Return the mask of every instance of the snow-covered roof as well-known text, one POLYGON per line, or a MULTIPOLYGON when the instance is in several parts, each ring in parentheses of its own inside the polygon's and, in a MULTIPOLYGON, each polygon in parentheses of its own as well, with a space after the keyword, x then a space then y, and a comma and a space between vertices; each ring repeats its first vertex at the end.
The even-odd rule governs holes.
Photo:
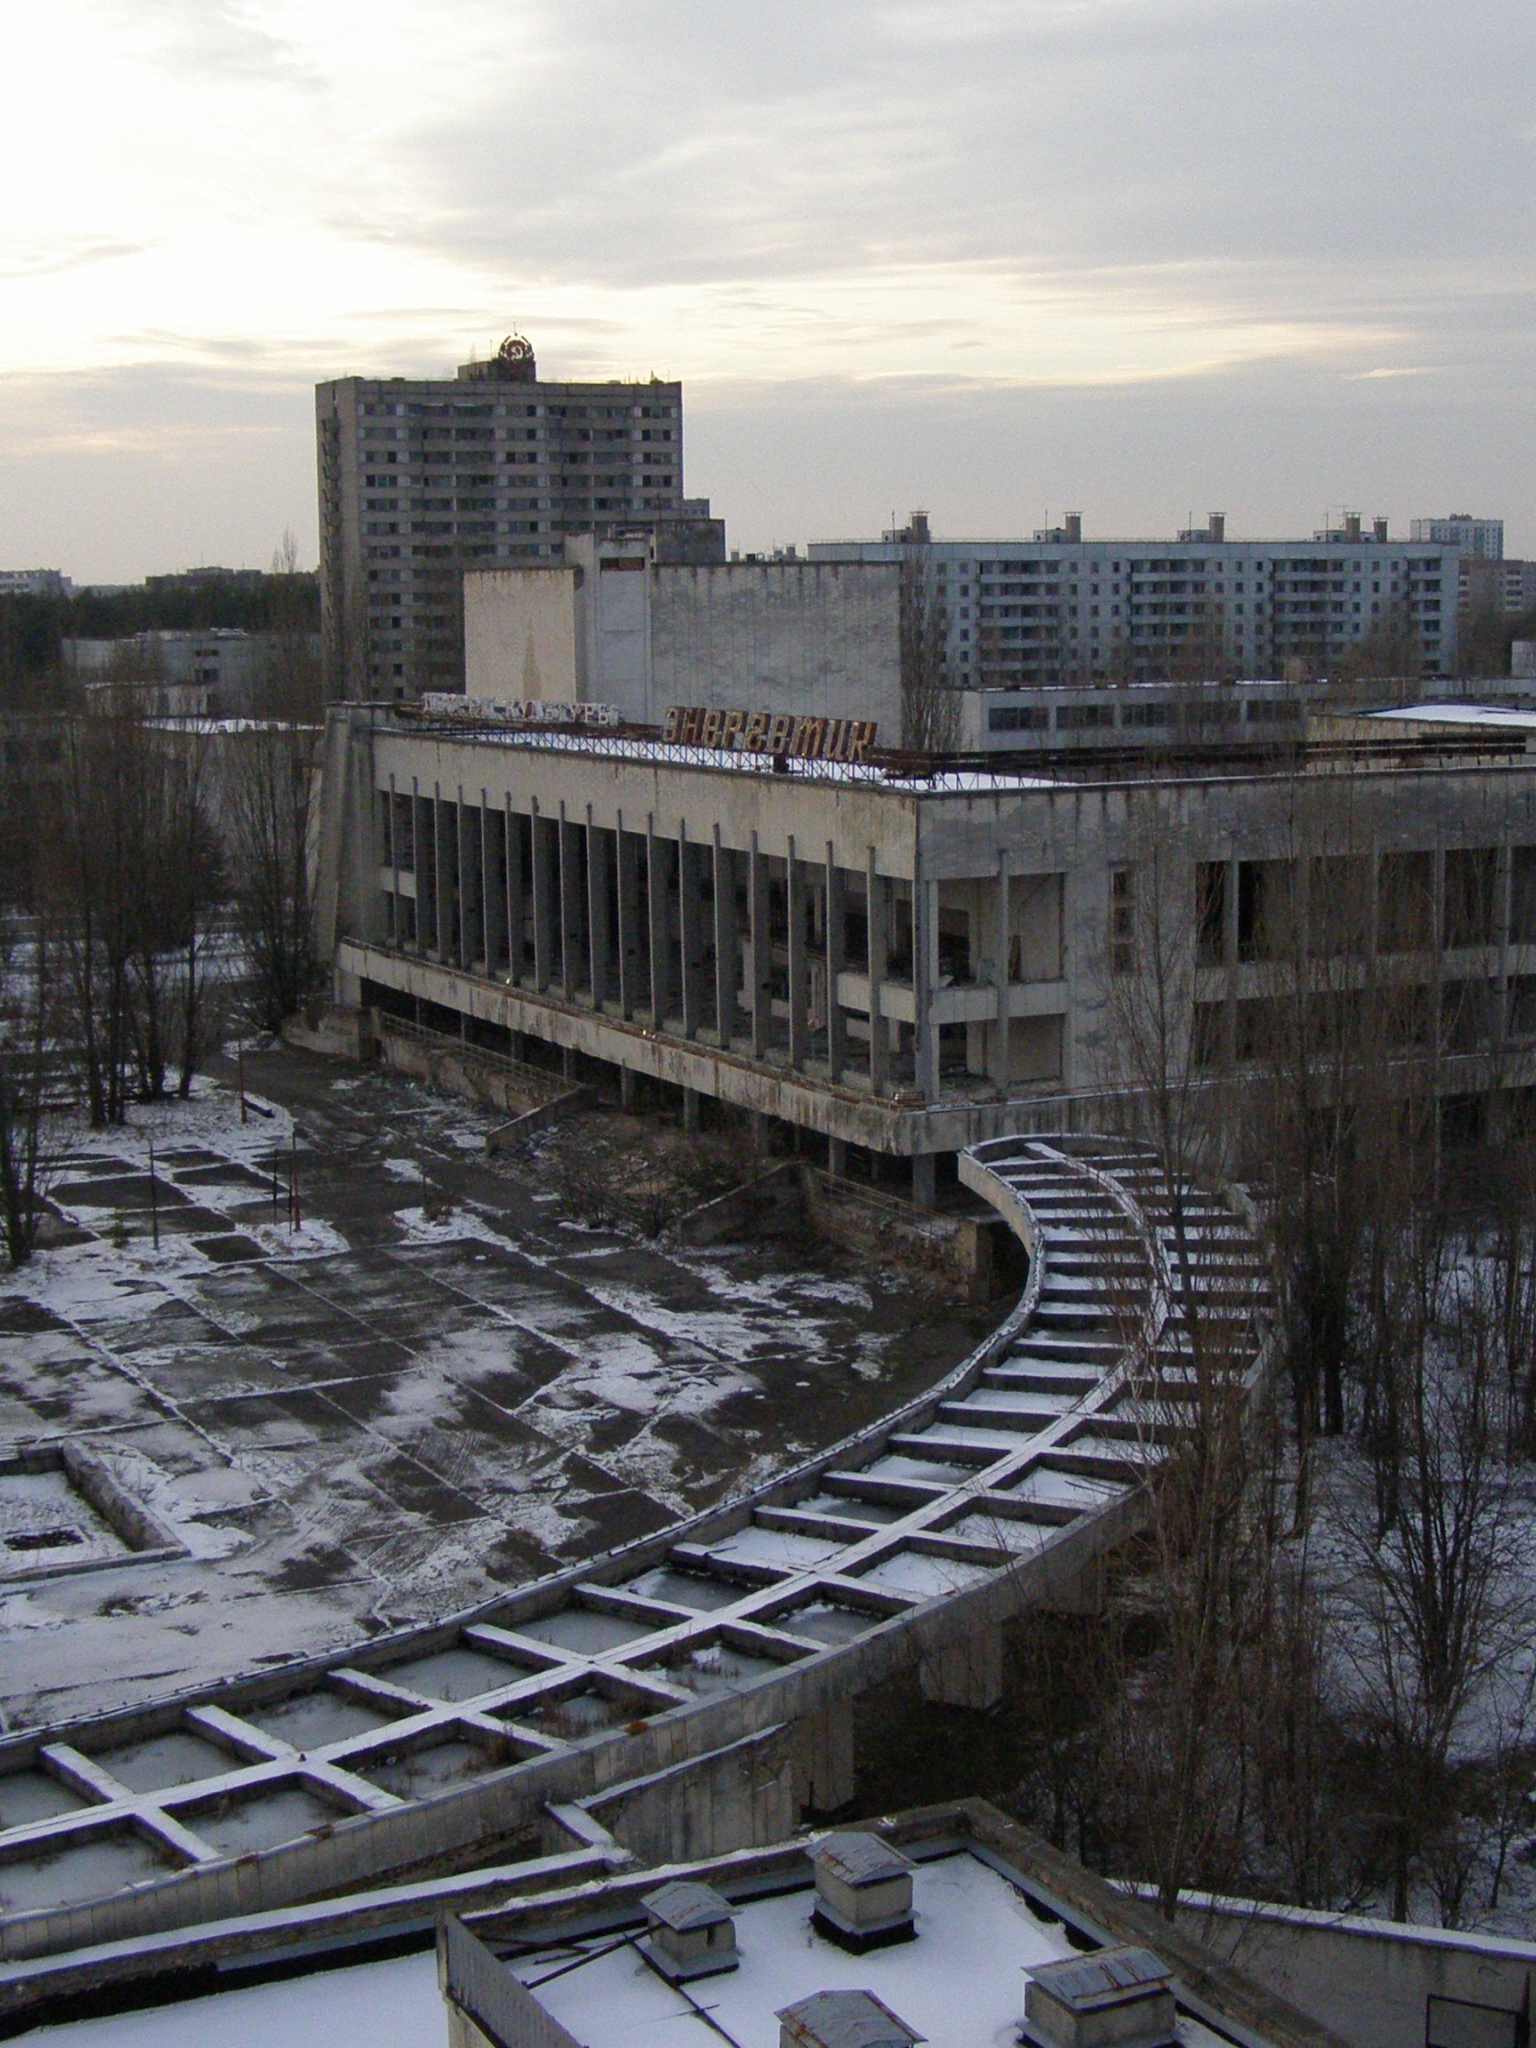
POLYGON ((926 2039, 871 1992, 863 1990, 821 1991, 780 2010, 777 2015, 793 2038, 813 2048, 902 2048, 902 2044, 919 2043, 926 2039))
POLYGON ((642 1902, 653 1918, 675 1931, 681 1932, 717 1924, 732 1917, 733 1910, 728 1901, 710 1886, 701 1882, 675 1880, 646 1895, 642 1902))
POLYGON ((1144 1991, 1170 1983, 1170 1970, 1145 1948, 1120 1946, 1028 1969, 1029 1976, 1060 2003, 1077 2012, 1089 2012, 1120 1999, 1127 1991, 1144 1991))
POLYGON ((826 1868, 849 1884, 856 1886, 881 1882, 906 1873, 912 1868, 909 1860, 891 1845, 871 1833, 848 1831, 829 1835, 814 1845, 809 1853, 818 1869, 826 1868))
POLYGON ((1373 720, 1512 730, 1536 730, 1536 709, 1448 702, 1435 702, 1393 707, 1365 714, 1373 720))

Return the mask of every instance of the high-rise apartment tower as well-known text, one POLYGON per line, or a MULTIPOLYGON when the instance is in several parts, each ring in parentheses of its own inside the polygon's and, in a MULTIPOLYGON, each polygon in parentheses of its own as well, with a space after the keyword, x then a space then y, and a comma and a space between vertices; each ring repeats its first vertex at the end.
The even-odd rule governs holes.
POLYGON ((580 383, 540 381, 532 346, 513 335, 489 361, 466 363, 452 380, 344 378, 316 387, 322 617, 328 691, 335 697, 401 698, 462 685, 462 578, 465 568, 529 566, 560 559, 566 534, 652 534, 658 560, 723 560, 724 526, 709 517, 708 501, 683 499, 681 384, 672 381, 580 383))

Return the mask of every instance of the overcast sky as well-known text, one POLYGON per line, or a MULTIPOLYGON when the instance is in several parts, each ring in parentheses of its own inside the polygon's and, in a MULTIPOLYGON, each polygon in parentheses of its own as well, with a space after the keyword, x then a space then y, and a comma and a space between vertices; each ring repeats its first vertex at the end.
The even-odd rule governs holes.
POLYGON ((1511 552, 1535 553, 1536 9, 1526 0, 598 0, 51 0, 10 13, 0 97, 0 566, 58 566, 79 579, 125 579, 203 561, 264 565, 286 526, 314 561, 312 383, 335 374, 440 374, 516 326, 533 339, 544 375, 683 377, 688 491, 712 496, 737 547, 879 532, 892 513, 925 504, 938 534, 1018 534, 1080 507, 1088 534, 1156 534, 1224 509, 1230 535, 1310 533, 1329 512, 1503 514, 1511 552))

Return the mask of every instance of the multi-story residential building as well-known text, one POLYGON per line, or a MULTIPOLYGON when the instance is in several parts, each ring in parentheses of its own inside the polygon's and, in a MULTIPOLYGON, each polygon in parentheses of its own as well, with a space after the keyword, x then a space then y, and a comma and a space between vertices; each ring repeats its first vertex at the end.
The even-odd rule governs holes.
POLYGON ((73 587, 70 581, 61 571, 49 569, 0 570, 0 596, 30 596, 63 597, 69 595, 73 587))
POLYGON ((1504 522, 1500 519, 1479 519, 1467 514, 1455 514, 1444 517, 1416 519, 1411 522, 1410 533, 1413 541, 1455 546, 1466 556, 1492 561, 1502 560, 1504 544, 1504 522))
POLYGON ((682 388, 677 382, 541 382, 532 349, 521 337, 511 337, 492 360, 462 365, 454 379, 346 378, 317 386, 322 621, 329 689, 339 695, 399 698, 462 685, 462 579, 465 568, 535 565, 560 556, 566 534, 650 531, 660 560, 722 560, 724 528, 709 517, 708 502, 683 499, 682 388))
POLYGON ((1433 675, 1451 673, 1456 664, 1459 551, 1450 544, 1390 541, 1383 519, 1368 534, 1355 516, 1309 541, 1228 541, 1221 515, 1171 541, 1083 540, 1079 514, 1062 527, 1038 531, 1030 541, 933 541, 923 515, 878 541, 811 543, 812 561, 897 561, 921 572, 941 623, 949 678, 964 688, 1001 688, 1095 681, 1157 681, 1225 672, 1251 676, 1329 673, 1371 639, 1433 675))

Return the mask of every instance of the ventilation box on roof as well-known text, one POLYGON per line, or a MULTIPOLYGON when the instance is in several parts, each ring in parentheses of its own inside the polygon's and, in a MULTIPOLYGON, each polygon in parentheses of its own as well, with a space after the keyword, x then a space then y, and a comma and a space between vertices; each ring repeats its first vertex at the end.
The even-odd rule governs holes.
POLYGON ((1027 2048, 1176 2048, 1176 2009, 1167 1968, 1147 1950, 1115 1946, 1030 1969, 1021 2039, 1027 2048))
POLYGON ((815 1929, 839 1946, 853 1953, 915 1939, 911 1865, 905 1856, 872 1833, 842 1832, 823 1837, 810 1851, 815 1873, 817 1901, 812 1918, 815 1929))

